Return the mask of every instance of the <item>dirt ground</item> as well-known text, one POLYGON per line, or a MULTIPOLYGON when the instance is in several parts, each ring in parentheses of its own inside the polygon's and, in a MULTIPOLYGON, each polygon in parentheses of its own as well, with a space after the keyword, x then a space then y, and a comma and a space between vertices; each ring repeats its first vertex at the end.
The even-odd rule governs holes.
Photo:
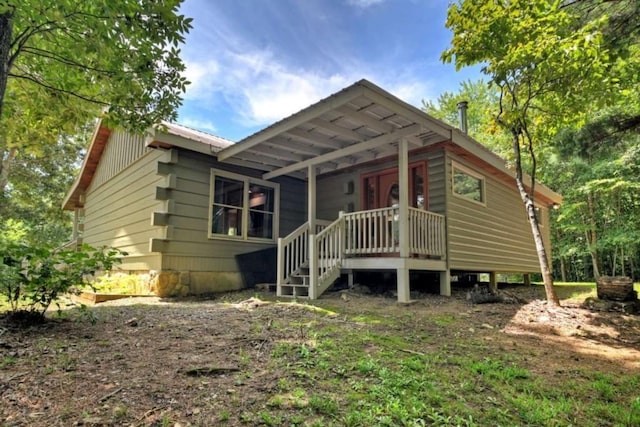
POLYGON ((352 319, 373 313, 392 319, 405 319, 404 325, 415 325, 415 329, 404 332, 437 336, 439 341, 454 343, 480 335, 496 350, 518 348, 531 354, 528 368, 539 375, 551 377, 578 364, 592 364, 614 373, 640 370, 640 316, 587 311, 575 301, 565 299, 563 308, 548 310, 540 287, 518 286, 505 290, 521 302, 473 305, 466 298, 466 290, 456 290, 451 298, 427 294, 410 305, 400 305, 391 297, 345 292, 328 293, 315 303, 262 303, 276 298, 267 292, 247 292, 223 295, 210 299, 182 299, 134 298, 103 303, 90 310, 70 310, 40 326, 18 329, 5 322, 0 323, 0 424, 8 426, 91 425, 175 426, 216 425, 220 419, 228 420, 226 426, 239 424, 237 412, 262 405, 285 373, 270 369, 269 358, 278 343, 306 339, 313 333, 313 325, 326 324, 356 328, 361 326, 352 319), (438 319, 458 319, 452 328, 438 327, 438 319))

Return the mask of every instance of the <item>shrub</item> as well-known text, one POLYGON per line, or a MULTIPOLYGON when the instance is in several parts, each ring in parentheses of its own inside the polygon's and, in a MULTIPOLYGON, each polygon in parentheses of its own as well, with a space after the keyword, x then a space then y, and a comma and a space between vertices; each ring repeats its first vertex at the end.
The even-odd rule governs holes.
POLYGON ((74 291, 74 287, 87 283, 93 279, 96 272, 110 270, 120 261, 119 256, 124 253, 116 249, 110 248, 94 248, 88 245, 84 245, 78 250, 54 250, 43 247, 36 247, 13 242, 0 243, 0 253, 4 254, 0 257, 0 292, 9 302, 13 313, 27 312, 44 321, 44 314, 53 302, 62 294, 74 291))

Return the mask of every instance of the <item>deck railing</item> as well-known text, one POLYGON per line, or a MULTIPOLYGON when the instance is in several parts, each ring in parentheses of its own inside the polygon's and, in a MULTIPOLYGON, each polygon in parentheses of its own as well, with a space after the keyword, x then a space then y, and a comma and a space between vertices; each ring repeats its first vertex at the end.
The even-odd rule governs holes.
MULTIPOLYGON (((278 258, 277 277, 279 285, 290 283, 291 276, 298 273, 305 267, 309 269, 309 295, 313 300, 338 277, 344 258, 356 256, 395 254, 400 253, 399 230, 399 207, 385 208, 342 214, 333 222, 317 220, 314 234, 311 233, 309 223, 303 224, 286 237, 278 239, 278 258)), ((446 256, 445 216, 414 208, 409 208, 408 213, 409 240, 408 247, 410 255, 438 256, 442 257, 446 256)))
POLYGON ((445 256, 446 252, 445 229, 445 216, 415 208, 409 207, 409 250, 410 254, 441 256, 445 256))
POLYGON ((384 208, 350 213, 343 215, 345 223, 345 255, 351 255, 382 254, 399 252, 399 241, 398 222, 399 208, 395 207, 384 208))

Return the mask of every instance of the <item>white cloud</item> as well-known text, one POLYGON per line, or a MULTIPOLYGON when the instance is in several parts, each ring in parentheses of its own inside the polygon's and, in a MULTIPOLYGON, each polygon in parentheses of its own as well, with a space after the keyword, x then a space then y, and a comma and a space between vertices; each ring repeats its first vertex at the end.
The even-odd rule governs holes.
MULTIPOLYGON (((187 62, 187 77, 193 82, 186 95, 187 99, 196 100, 204 105, 212 105, 223 100, 233 109, 234 116, 227 118, 247 127, 264 126, 284 118, 361 79, 366 78, 388 90, 401 99, 415 106, 420 106, 422 99, 431 97, 433 91, 427 81, 407 72, 402 76, 398 76, 397 71, 390 71, 388 75, 372 75, 365 65, 350 64, 348 70, 328 75, 323 75, 303 69, 294 69, 281 62, 269 51, 255 51, 243 53, 226 52, 216 61, 197 62, 192 60, 187 62)), ((209 130, 216 129, 212 125, 209 130)))
POLYGON ((191 84, 187 88, 185 95, 185 99, 198 99, 207 98, 211 91, 215 90, 214 82, 216 81, 220 66, 215 60, 206 60, 205 62, 191 61, 185 61, 186 69, 184 75, 191 84))

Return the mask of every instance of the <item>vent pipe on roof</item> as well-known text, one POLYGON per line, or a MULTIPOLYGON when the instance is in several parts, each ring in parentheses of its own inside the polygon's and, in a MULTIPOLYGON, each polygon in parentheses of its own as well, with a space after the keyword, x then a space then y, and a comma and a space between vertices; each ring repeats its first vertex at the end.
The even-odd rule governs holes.
POLYGON ((468 102, 466 101, 461 101, 457 103, 457 106, 459 114, 460 128, 462 132, 467 133, 468 133, 467 114, 468 102))

